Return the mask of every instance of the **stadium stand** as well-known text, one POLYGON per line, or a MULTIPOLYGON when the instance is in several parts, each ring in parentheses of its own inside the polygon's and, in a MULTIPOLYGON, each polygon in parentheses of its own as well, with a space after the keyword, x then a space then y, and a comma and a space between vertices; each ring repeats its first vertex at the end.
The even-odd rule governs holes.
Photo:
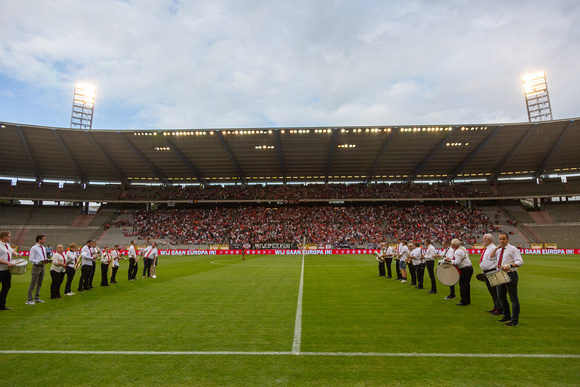
POLYGON ((520 223, 534 223, 533 218, 529 215, 524 207, 519 203, 513 203, 509 204, 507 203, 503 204, 503 202, 500 207, 510 218, 520 223))
POLYGON ((553 220, 557 223, 569 223, 580 222, 580 203, 555 203, 551 204, 546 204, 545 206, 546 210, 551 216, 553 220))
POLYGON ((537 195, 566 195, 571 193, 566 183, 562 183, 560 179, 556 180, 545 180, 539 184, 532 182, 501 182, 500 189, 503 195, 503 196, 510 197, 514 196, 521 197, 527 197, 537 195))
POLYGON ((558 248, 577 248, 580 244, 580 224, 571 225, 570 223, 565 225, 532 225, 526 226, 540 237, 539 243, 556 243, 558 248))

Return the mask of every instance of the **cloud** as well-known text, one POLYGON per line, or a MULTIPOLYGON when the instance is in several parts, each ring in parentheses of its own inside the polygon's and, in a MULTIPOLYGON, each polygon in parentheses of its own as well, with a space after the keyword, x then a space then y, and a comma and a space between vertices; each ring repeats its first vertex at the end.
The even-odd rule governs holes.
MULTIPOLYGON (((92 3, 57 0, 49 2, 8 0, 0 3, 0 73, 52 97, 51 102, 69 106, 75 80, 94 81, 98 86, 95 127, 161 127, 165 128, 346 125, 401 124, 437 124, 471 122, 503 122, 527 120, 521 85, 521 74, 546 69, 554 110, 561 118, 579 115, 576 108, 578 73, 574 70, 580 56, 575 48, 580 35, 577 23, 580 6, 576 1, 531 1, 304 1, 126 1, 104 0, 92 3)), ((66 126, 69 116, 60 125, 66 126)))

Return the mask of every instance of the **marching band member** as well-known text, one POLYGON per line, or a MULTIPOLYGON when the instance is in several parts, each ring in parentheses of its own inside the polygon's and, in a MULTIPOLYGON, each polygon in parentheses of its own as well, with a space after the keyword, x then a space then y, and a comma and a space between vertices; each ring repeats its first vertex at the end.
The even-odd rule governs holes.
POLYGON ((430 239, 426 239, 425 242, 427 246, 426 251, 424 255, 425 264, 428 271, 431 283, 431 289, 427 294, 436 294, 437 292, 436 286, 436 282, 434 270, 434 260, 436 253, 435 249, 430 239))
POLYGON ((41 289, 45 273, 45 269, 44 265, 48 262, 47 259, 46 250, 43 245, 46 241, 46 237, 43 235, 36 235, 36 243, 30 250, 29 260, 32 264, 31 275, 31 282, 28 291, 28 299, 26 303, 28 305, 34 305, 38 303, 44 303, 44 301, 40 299, 40 289, 41 289))
MULTIPOLYGON (((453 250, 451 247, 451 242, 450 240, 446 240, 442 243, 444 251, 442 255, 441 256, 438 252, 435 256, 436 258, 440 258, 444 260, 448 258, 451 259, 453 255, 453 250)), ((455 289, 455 285, 451 285, 453 286, 449 286, 450 290, 450 294, 446 297, 443 299, 448 300, 452 300, 456 298, 455 289)))
POLYGON ((8 268, 16 265, 12 262, 10 262, 12 257, 20 257, 22 256, 14 251, 9 244, 11 237, 11 231, 0 231, 0 282, 2 285, 2 289, 0 292, 0 310, 13 310, 10 308, 6 307, 6 301, 8 292, 11 287, 11 274, 8 268))
POLYGON ((101 255, 100 262, 101 260, 101 282, 100 286, 110 286, 108 283, 108 279, 107 277, 109 266, 111 262, 111 255, 110 251, 109 246, 105 246, 104 252, 101 255))
POLYGON ((399 265, 401 273, 401 279, 402 277, 401 283, 407 283, 406 262, 409 255, 409 251, 407 245, 407 241, 402 241, 400 250, 399 251, 399 265))
POLYGON ((128 250, 129 263, 128 276, 128 280, 133 282, 136 278, 137 273, 138 269, 138 259, 137 254, 135 248, 135 241, 131 240, 129 249, 128 250))
POLYGON ((142 255, 143 255, 144 268, 143 271, 143 277, 144 279, 146 274, 148 276, 146 277, 151 277, 151 265, 155 263, 158 253, 155 242, 152 242, 151 245, 146 248, 142 255))
POLYGON ((383 252, 384 248, 384 243, 381 243, 380 247, 381 247, 379 251, 376 255, 376 260, 378 261, 379 269, 379 276, 385 276, 385 265, 383 252))
POLYGON ((410 254, 416 275, 417 283, 416 289, 423 289, 423 281, 424 277, 425 263, 422 252, 420 243, 415 241, 414 247, 410 254))
POLYGON ((51 286, 51 299, 55 299, 62 298, 60 291, 61 286, 66 272, 66 257, 64 251, 63 245, 58 245, 55 252, 52 256, 52 264, 50 270, 50 274, 52 279, 51 286))
POLYGON ((113 265, 112 269, 111 284, 116 284, 116 274, 119 268, 119 245, 115 245, 113 250, 111 252, 112 265, 113 265))
MULTIPOLYGON (((480 267, 484 274, 488 273, 497 269, 497 257, 491 257, 491 253, 495 251, 496 245, 493 243, 494 239, 493 235, 489 234, 485 234, 483 237, 483 244, 486 248, 481 255, 479 262, 480 267)), ((488 313, 495 315, 499 315, 504 314, 500 304, 499 300, 497 296, 497 290, 493 287, 491 285, 487 276, 484 276, 486 285, 489 293, 491 295, 494 307, 488 313)))
POLYGON ((89 289, 93 289, 93 281, 96 269, 96 265, 97 257, 101 255, 101 250, 96 246, 96 242, 97 241, 93 240, 90 247, 91 249, 93 259, 89 279, 89 289))
POLYGON ((518 249, 509 243, 509 238, 507 234, 503 232, 499 234, 499 244, 490 255, 495 258, 500 250, 497 267, 507 272, 511 280, 510 282, 496 287, 499 301, 502 308, 504 317, 497 322, 506 322, 506 326, 519 326, 520 305, 517 290, 517 285, 519 280, 517 268, 524 264, 522 257, 518 249), (510 315, 510 306, 507 300, 508 292, 511 302, 512 312, 510 315))
POLYGON ((460 273, 459 286, 460 284, 460 294, 461 298, 460 302, 455 305, 460 306, 466 306, 471 304, 470 299, 470 283, 473 272, 473 268, 468 254, 465 248, 461 247, 461 242, 457 239, 453 239, 451 242, 451 246, 453 250, 453 254, 451 258, 444 259, 458 268, 460 273))
POLYGON ((76 244, 72 243, 69 246, 68 250, 65 254, 66 260, 66 271, 67 281, 65 285, 65 295, 70 296, 74 295, 71 289, 73 279, 76 273, 75 269, 74 269, 78 259, 77 252, 78 248, 76 244))
POLYGON ((393 256, 393 251, 392 247, 387 244, 389 243, 385 243, 386 250, 385 248, 383 254, 385 258, 385 264, 387 271, 386 275, 387 274, 386 278, 392 278, 392 272, 391 267, 393 256))
POLYGON ((414 247, 413 243, 409 241, 407 246, 409 251, 409 256, 408 256, 406 261, 408 268, 408 270, 411 276, 411 286, 416 286, 417 284, 417 278, 416 271, 411 258, 410 253, 414 248, 414 247))
POLYGON ((400 268, 400 251, 402 248, 402 242, 400 237, 397 237, 396 240, 397 244, 395 256, 395 265, 397 277, 396 280, 402 280, 402 278, 400 268))
POLYGON ((79 280, 79 284, 78 291, 81 292, 92 289, 90 282, 91 272, 93 268, 94 256, 94 251, 92 248, 94 241, 92 240, 88 240, 81 250, 81 257, 82 261, 81 272, 81 276, 79 280))

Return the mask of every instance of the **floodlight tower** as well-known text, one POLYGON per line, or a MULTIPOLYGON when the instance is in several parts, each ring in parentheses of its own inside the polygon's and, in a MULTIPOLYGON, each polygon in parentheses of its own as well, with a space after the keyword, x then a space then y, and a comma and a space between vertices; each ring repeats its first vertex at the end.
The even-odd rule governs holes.
POLYGON ((552 115, 545 73, 543 70, 537 73, 526 75, 522 78, 528 114, 529 122, 540 121, 547 121, 552 120, 552 115))
POLYGON ((88 129, 92 128, 93 113, 96 91, 95 85, 78 82, 76 82, 73 100, 73 104, 71 118, 71 128, 88 129))

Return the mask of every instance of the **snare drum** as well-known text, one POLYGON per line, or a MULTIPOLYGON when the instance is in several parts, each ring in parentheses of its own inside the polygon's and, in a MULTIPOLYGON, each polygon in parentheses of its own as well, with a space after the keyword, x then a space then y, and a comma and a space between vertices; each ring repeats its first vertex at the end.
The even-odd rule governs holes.
POLYGON ((455 266, 449 263, 443 263, 437 267, 436 272, 436 276, 440 283, 446 286, 452 286, 458 283, 460 278, 460 274, 455 266))
POLYGON ((16 275, 20 275, 25 273, 26 271, 26 267, 28 263, 29 262, 24 259, 16 259, 14 260, 10 261, 16 265, 14 266, 9 267, 9 270, 11 274, 16 275))
POLYGON ((498 269, 496 270, 485 274, 485 275, 488 280, 490 284, 490 286, 494 287, 505 284, 511 281, 511 279, 508 274, 508 272, 502 270, 502 269, 498 269))

